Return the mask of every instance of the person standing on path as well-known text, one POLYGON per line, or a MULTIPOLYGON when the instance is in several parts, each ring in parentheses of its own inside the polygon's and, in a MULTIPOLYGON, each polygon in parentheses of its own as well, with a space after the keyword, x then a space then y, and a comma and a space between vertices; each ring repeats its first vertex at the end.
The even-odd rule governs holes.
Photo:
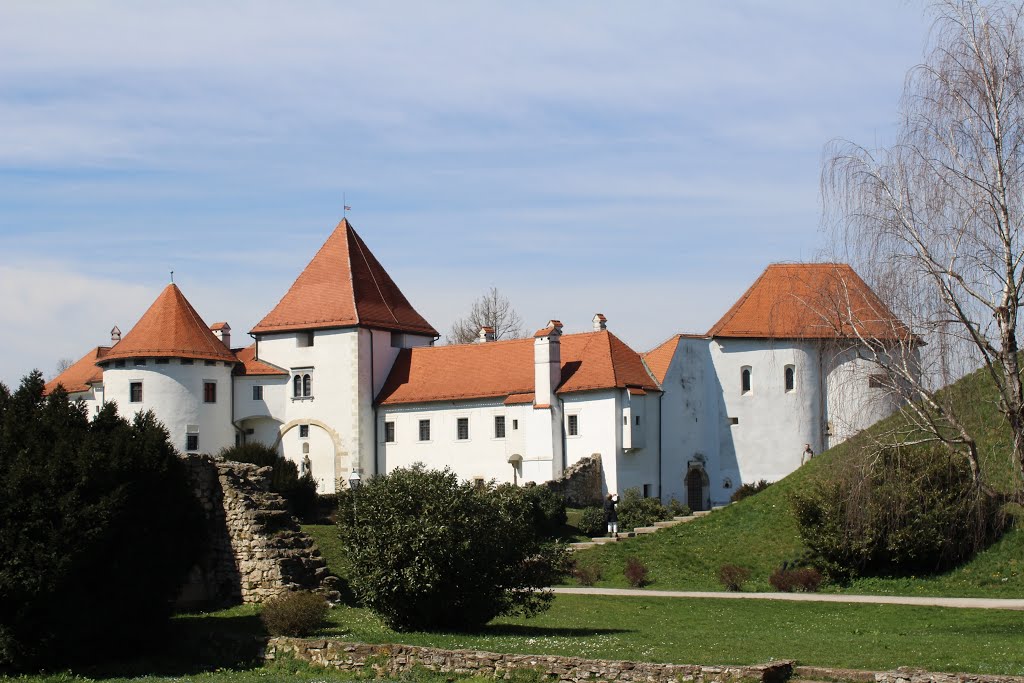
POLYGON ((618 529, 617 509, 618 495, 609 493, 604 503, 604 508, 607 527, 609 536, 617 539, 618 529))
POLYGON ((807 443, 803 452, 801 456, 801 466, 810 461, 814 457, 814 453, 809 443, 807 443))

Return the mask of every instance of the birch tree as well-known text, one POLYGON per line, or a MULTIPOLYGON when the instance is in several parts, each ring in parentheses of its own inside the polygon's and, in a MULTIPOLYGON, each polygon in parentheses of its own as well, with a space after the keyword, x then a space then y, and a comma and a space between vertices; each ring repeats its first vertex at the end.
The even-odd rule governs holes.
POLYGON ((507 298, 501 294, 497 288, 492 287, 473 303, 469 312, 466 316, 455 321, 447 337, 447 343, 452 344, 472 343, 477 340, 482 327, 492 328, 494 332, 494 340, 521 338, 525 335, 522 320, 507 298))

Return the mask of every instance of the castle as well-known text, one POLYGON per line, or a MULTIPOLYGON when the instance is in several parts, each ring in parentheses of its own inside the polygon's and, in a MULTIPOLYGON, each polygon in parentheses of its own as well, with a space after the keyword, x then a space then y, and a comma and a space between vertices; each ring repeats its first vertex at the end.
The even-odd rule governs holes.
POLYGON ((877 367, 866 356, 848 317, 869 310, 881 327, 900 325, 858 275, 844 264, 778 264, 769 266, 733 307, 705 335, 676 334, 646 353, 637 353, 610 331, 604 315, 594 315, 592 332, 565 335, 560 321, 550 320, 530 338, 493 342, 493 331, 483 327, 477 344, 434 346, 439 333, 416 311, 347 220, 342 220, 278 304, 250 331, 254 344, 233 349, 228 323, 206 324, 174 283, 167 286, 129 332, 112 331, 111 346, 98 346, 46 385, 49 392, 60 385, 94 412, 106 401, 115 401, 122 415, 150 409, 164 423, 176 448, 184 452, 216 452, 223 447, 257 439, 312 473, 323 493, 352 481, 420 461, 430 467, 448 466, 463 479, 519 483, 554 479, 587 456, 600 455, 604 490, 621 492, 636 486, 647 496, 678 499, 698 511, 727 501, 736 487, 763 479, 778 480, 799 466, 806 443, 818 453, 895 410, 898 405, 880 385, 877 367), (844 306, 814 305, 842 291, 844 306))

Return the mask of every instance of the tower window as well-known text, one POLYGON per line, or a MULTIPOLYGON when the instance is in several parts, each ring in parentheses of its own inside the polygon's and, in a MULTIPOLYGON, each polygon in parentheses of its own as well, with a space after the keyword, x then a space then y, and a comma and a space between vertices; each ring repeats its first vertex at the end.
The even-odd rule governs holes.
POLYGON ((430 421, 428 418, 423 420, 419 420, 419 441, 423 442, 430 441, 430 421))
POLYGON ((579 424, 578 415, 573 414, 568 416, 567 421, 567 430, 569 436, 579 436, 579 424))
POLYGON ((312 382, 310 373, 298 373, 293 376, 293 399, 299 399, 312 398, 312 382))
POLYGON ((139 403, 143 401, 143 388, 141 380, 140 381, 130 383, 130 402, 135 403, 139 403))
POLYGON ((256 401, 263 400, 263 385, 254 385, 252 388, 252 400, 256 401))
POLYGON ((309 425, 299 425, 299 438, 309 438, 309 425))
POLYGON ((795 389, 795 367, 792 365, 786 365, 784 371, 784 384, 786 392, 793 392, 795 389))
POLYGON ((207 381, 203 383, 204 403, 216 403, 217 399, 217 386, 216 382, 207 381))
POLYGON ((384 439, 386 443, 395 443, 395 421, 386 421, 384 424, 385 430, 384 439))
POLYGON ((469 418, 457 418, 457 440, 469 440, 469 418))
POLYGON ((741 391, 744 395, 750 393, 752 388, 752 377, 751 379, 752 369, 748 366, 741 368, 741 391))
POLYGON ((505 416, 494 416, 494 438, 501 439, 505 438, 506 434, 505 416))

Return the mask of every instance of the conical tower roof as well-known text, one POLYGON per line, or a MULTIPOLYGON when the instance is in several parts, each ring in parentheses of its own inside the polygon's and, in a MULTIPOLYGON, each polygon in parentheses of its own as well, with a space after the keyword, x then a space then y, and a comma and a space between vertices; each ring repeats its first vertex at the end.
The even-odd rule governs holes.
POLYGON ((251 334, 260 334, 355 326, 368 327, 437 336, 437 332, 411 305, 347 220, 343 219, 273 310, 251 330, 251 334))
POLYGON ((238 360, 210 330, 175 284, 169 284, 135 325, 99 362, 103 364, 116 359, 148 357, 170 357, 206 360, 221 360, 233 363, 238 360))

